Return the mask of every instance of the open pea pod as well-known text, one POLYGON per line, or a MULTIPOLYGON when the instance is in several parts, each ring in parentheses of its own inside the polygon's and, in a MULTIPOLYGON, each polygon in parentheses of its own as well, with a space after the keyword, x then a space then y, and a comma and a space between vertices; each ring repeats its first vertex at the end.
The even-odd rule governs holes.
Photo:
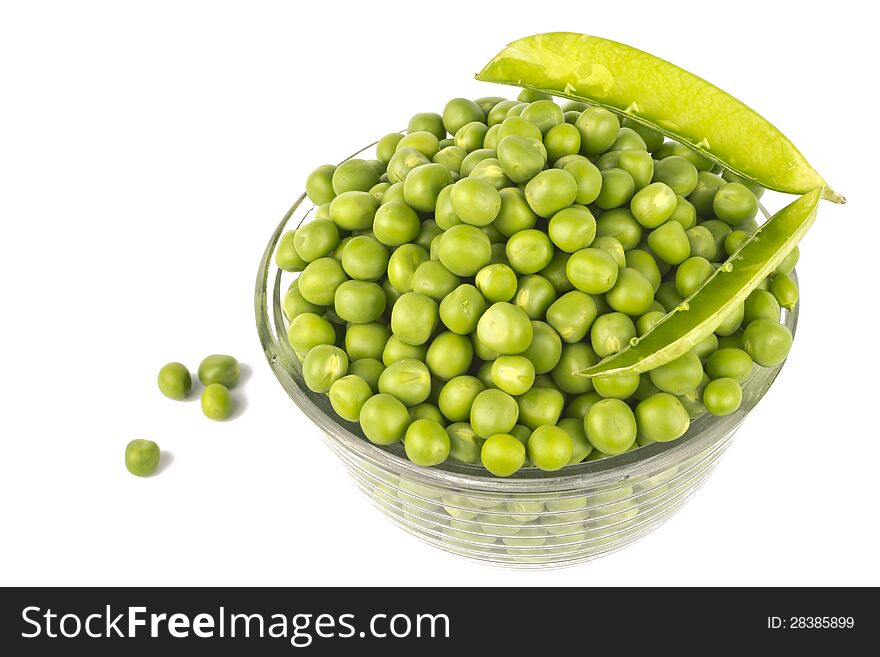
POLYGON ((678 358, 715 330, 730 311, 744 300, 782 261, 794 248, 813 223, 820 198, 820 190, 817 189, 800 197, 774 215, 719 268, 703 285, 645 334, 633 340, 629 346, 592 367, 579 371, 585 377, 646 372, 678 358))
POLYGON ((839 203, 845 202, 844 198, 832 190, 787 137, 756 112, 732 96, 701 78, 664 60, 629 46, 597 37, 573 33, 556 32, 535 35, 510 43, 476 76, 478 80, 519 86, 590 103, 625 115, 695 149, 709 158, 745 178, 764 187, 786 193, 803 194, 820 187, 824 198, 839 203))

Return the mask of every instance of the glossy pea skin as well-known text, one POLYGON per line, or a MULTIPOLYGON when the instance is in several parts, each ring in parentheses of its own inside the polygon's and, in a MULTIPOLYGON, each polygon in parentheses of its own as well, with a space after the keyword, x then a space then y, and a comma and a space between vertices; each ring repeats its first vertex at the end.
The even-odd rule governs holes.
POLYGON ((647 151, 647 146, 644 140, 636 131, 623 125, 619 130, 616 138, 609 150, 614 151, 636 150, 647 151))
POLYGON ((349 367, 349 374, 358 376, 368 383, 370 388, 374 394, 379 392, 378 387, 378 380, 385 368, 385 366, 381 360, 370 358, 363 358, 350 362, 349 367))
POLYGON ((296 272, 303 271, 308 264, 297 252, 295 246, 295 235, 296 231, 288 231, 282 235, 278 242, 275 255, 275 261, 277 266, 284 271, 291 272, 296 272))
POLYGON ((382 162, 387 166, 396 151, 397 145, 404 136, 400 133, 395 132, 384 135, 377 143, 376 152, 378 160, 382 162))
POLYGON ((599 316, 593 323, 590 333, 590 342, 597 355, 603 358, 618 352, 627 347, 632 339, 636 337, 636 330, 633 321, 625 313, 613 312, 599 316))
POLYGON ((527 348, 521 354, 531 361, 537 374, 545 374, 551 371, 558 363, 563 350, 562 341, 554 329, 548 324, 542 321, 532 321, 532 338, 527 348))
POLYGON ((716 194, 719 189, 727 183, 720 176, 702 170, 698 174, 698 180, 694 190, 686 197, 695 208, 699 216, 704 217, 710 217, 714 216, 713 202, 716 194))
POLYGON ((690 424, 690 417, 682 402, 676 397, 668 393, 661 392, 650 396, 639 402, 635 409, 635 415, 640 439, 647 439, 647 442, 666 442, 675 440, 686 433, 690 424))
POLYGON ((539 99, 529 103, 520 115, 520 117, 533 123, 538 127, 542 134, 546 134, 553 127, 564 123, 564 115, 562 110, 552 99, 539 99))
POLYGON ((486 389, 484 384, 476 377, 467 375, 455 376, 444 384, 438 397, 438 406, 442 414, 452 422, 469 422, 472 405, 477 396, 486 389))
POLYGON ((637 431, 637 421, 632 411, 623 401, 616 399, 604 399, 595 403, 590 409, 584 421, 585 431, 590 442, 597 450, 607 455, 614 455, 623 453, 629 450, 635 442, 637 431))
POLYGON ((437 422, 425 419, 417 419, 406 429, 404 441, 404 448, 408 458, 417 465, 424 466, 431 466, 440 464, 448 458, 451 446, 449 436, 443 426, 437 422))
POLYGON ((594 391, 579 395, 570 401, 565 410, 566 418, 573 418, 579 421, 583 427, 583 422, 590 409, 594 404, 602 399, 600 395, 594 391))
POLYGON ((637 317, 647 311, 654 298, 654 291, 653 286, 646 276, 636 269, 625 267, 618 271, 618 276, 613 288, 607 292, 606 297, 608 303, 613 310, 637 317))
POLYGON ((754 289, 745 300, 742 323, 747 326, 756 319, 763 318, 778 322, 780 315, 780 307, 778 302, 771 292, 759 289, 754 289))
POLYGON ((715 270, 711 263, 703 257, 695 256, 689 258, 680 265, 675 274, 675 282, 676 290, 684 297, 688 297, 692 294, 710 277, 714 274, 715 270))
POLYGON ((333 383, 347 374, 349 362, 347 354, 341 349, 333 345, 322 344, 314 347, 308 351, 302 364, 302 371, 304 380, 308 388, 314 392, 327 393, 333 383))
POLYGON ((724 336, 732 334, 738 331, 743 322, 745 304, 741 303, 730 309, 722 320, 718 327, 716 327, 715 332, 718 336, 724 336))
POLYGON ((517 354, 523 352, 531 343, 533 331, 531 322, 527 314, 520 308, 510 303, 504 302, 498 302, 489 307, 479 319, 477 326, 477 335, 480 341, 490 349, 500 354, 517 354))
POLYGON ((520 231, 533 228, 537 221, 537 215, 528 204, 523 191, 517 188, 505 188, 499 192, 500 207, 493 224, 505 237, 509 237, 520 231))
POLYGON ((384 312, 386 304, 385 294, 381 287, 375 283, 356 280, 348 280, 339 285, 334 296, 334 309, 337 315, 343 320, 357 324, 370 323, 376 321, 384 312))
POLYGON ((342 249, 341 258, 341 264, 344 271, 350 278, 362 281, 374 281, 380 279, 386 272, 389 259, 389 253, 387 248, 375 238, 368 235, 359 235, 348 240, 342 249))
MULTIPOLYGON (((212 383, 204 387, 201 396, 201 407, 204 415, 210 419, 220 421, 228 419, 232 411, 232 403, 231 396, 227 387, 219 383, 212 383)), ((325 392, 322 390, 316 390, 316 392, 325 392)))
POLYGON ((353 191, 365 192, 379 182, 379 175, 367 161, 359 159, 350 159, 337 166, 332 175, 332 189, 337 196, 346 192, 353 191))
POLYGON ((531 179, 543 169, 547 161, 548 155, 543 143, 537 139, 515 135, 509 135, 500 140, 497 146, 497 159, 508 178, 515 183, 522 183, 531 179))
POLYGON ((601 189, 594 202, 596 206, 604 210, 608 210, 623 206, 630 202, 635 192, 635 182, 631 175, 626 171, 620 168, 612 168, 601 171, 602 183, 601 189))
POLYGON ((581 152, 585 155, 598 155, 608 150, 617 138, 620 126, 618 119, 614 114, 603 108, 591 107, 583 111, 575 125, 580 132, 581 140, 581 152))
POLYGON ((367 191, 347 191, 334 198, 330 205, 330 218, 339 228, 350 231, 365 230, 370 228, 379 205, 375 197, 367 191))
POLYGON ((799 259, 800 250, 798 246, 795 246, 793 250, 789 253, 777 267, 772 274, 776 275, 783 274, 788 275, 792 273, 799 259))
POLYGON ((748 187, 736 182, 731 182, 719 187, 713 199, 713 212, 717 218, 729 224, 736 224, 756 218, 758 210, 758 199, 748 187))
POLYGON ((799 290, 797 284, 788 276, 784 274, 779 274, 772 278, 770 284, 770 291, 776 299, 779 305, 791 311, 797 303, 799 298, 799 290))
POLYGON ((513 304, 523 309, 531 320, 543 318, 547 310, 557 297, 555 288, 547 279, 539 275, 528 275, 520 278, 518 284, 516 292, 512 300, 513 304))
POLYGON ((639 317, 636 322, 637 335, 641 336, 648 332, 655 325, 667 315, 666 310, 656 310, 654 311, 648 311, 639 317))
POLYGON ((621 125, 634 131, 641 137, 645 144, 648 151, 654 152, 663 145, 664 139, 663 134, 649 127, 643 125, 628 117, 624 117, 621 125))
POLYGON ((642 227, 627 208, 618 208, 602 213, 596 223, 595 236, 600 237, 614 237, 620 242, 625 251, 633 250, 640 244, 643 233, 642 227))
POLYGON ((442 120, 446 131, 450 134, 455 135, 458 130, 465 125, 474 121, 484 122, 486 117, 483 111, 477 104, 470 100, 462 98, 454 98, 448 102, 444 108, 442 115, 442 120))
POLYGON ((481 447, 481 462, 488 471, 499 477, 507 477, 518 471, 524 465, 526 454, 526 449, 521 442, 509 434, 501 433, 488 437, 481 447))
POLYGON ((706 372, 711 379, 732 378, 740 384, 744 383, 751 375, 753 368, 753 361, 747 352, 738 348, 721 348, 710 355, 706 362, 706 372))
POLYGON ((436 136, 426 131, 417 131, 409 133, 402 138, 396 147, 397 151, 408 148, 415 150, 423 154, 429 161, 440 149, 439 141, 436 136))
POLYGON ((594 202, 600 193, 603 182, 603 180, 600 170, 591 162, 584 159, 572 160, 561 167, 575 180, 577 191, 574 202, 582 205, 586 205, 594 202))
POLYGON ((641 272, 650 282, 654 291, 658 290, 662 281, 662 275, 656 261, 652 255, 646 251, 639 249, 633 249, 626 252, 625 257, 625 261, 626 267, 633 268, 641 272))
POLYGON ((429 259, 428 251, 416 244, 404 244, 395 250, 390 256, 387 269, 387 276, 390 283, 401 293, 409 292, 412 288, 412 277, 420 265, 429 259))
POLYGON ((517 278, 515 273, 508 265, 497 263, 488 265, 480 269, 475 278, 475 284, 486 300, 491 303, 503 301, 510 301, 517 292, 517 278))
POLYGON ((733 413, 740 407, 742 400, 742 390, 739 383, 735 379, 726 377, 713 380, 703 389, 702 402, 710 414, 717 416, 724 416, 733 413))
POLYGON ((625 400, 634 395, 640 384, 640 374, 619 374, 619 375, 596 377, 592 379, 593 389, 604 398, 611 398, 625 400))
POLYGON ((407 126, 407 132, 412 133, 422 131, 431 132, 438 140, 446 138, 446 129, 444 125, 442 116, 433 112, 424 112, 413 115, 407 126))
POLYGON ((568 433, 556 426, 542 425, 534 430, 528 440, 527 449, 528 455, 532 463, 541 470, 550 471, 556 471, 569 464, 573 453, 573 443, 568 433))
POLYGON ((684 228, 677 222, 667 222, 652 231, 647 238, 648 245, 658 258, 671 265, 678 265, 685 261, 690 255, 690 243, 684 228))
POLYGON ((306 182, 306 192, 308 197, 314 204, 319 205, 330 202, 336 194, 333 189, 332 181, 336 166, 327 164, 319 166, 308 175, 306 182))
MULTIPOLYGON (((397 149, 388 163, 386 173, 388 180, 392 183, 403 183, 409 174, 418 167, 430 163, 430 159, 423 153, 415 148, 407 147, 401 147, 399 143, 397 149)), ((399 189, 400 197, 399 201, 403 199, 403 186, 399 189)))
POLYGON ((535 274, 549 264, 553 254, 553 245, 547 234, 537 229, 527 229, 519 232, 510 237, 505 248, 505 252, 512 268, 520 274, 535 274))
POLYGON ((240 376, 240 366, 238 362, 234 357, 223 354, 213 354, 203 359, 200 364, 198 370, 198 377, 200 382, 205 386, 215 383, 219 383, 228 388, 232 388, 238 383, 240 376))
POLYGON ((764 367, 775 367, 785 360, 791 347, 792 341, 792 334, 787 327, 773 320, 761 318, 755 320, 748 324, 743 334, 743 347, 755 363, 764 367))
POLYGON ((357 421, 364 403, 374 394, 368 382, 359 376, 352 374, 348 374, 334 382, 330 387, 328 394, 331 405, 336 413, 345 420, 352 422, 357 421))
POLYGON ((474 331, 486 308, 486 301, 477 288, 469 284, 462 284, 445 297, 439 307, 439 317, 445 326, 455 333, 465 335, 474 331))
POLYGON ((401 296, 393 307, 391 317, 391 325, 392 333, 410 345, 421 345, 428 341, 439 319, 438 303, 425 295, 409 292, 401 296))
POLYGON ((579 192, 578 185, 573 176, 568 171, 557 169, 550 169, 542 171, 529 180, 525 188, 525 197, 528 204, 537 215, 548 218, 575 202, 579 192))
POLYGON ((551 375, 554 385, 564 393, 578 395, 591 391, 595 385, 593 379, 582 375, 580 372, 598 363, 598 358, 594 350, 587 343, 579 342, 563 345, 558 361, 551 371, 551 375))
POLYGON ((339 243, 339 231, 336 225, 332 221, 325 219, 317 219, 304 224, 295 232, 294 243, 297 252, 304 261, 311 262, 330 253, 339 243))
POLYGON ((533 430, 543 425, 554 425, 559 421, 564 405, 564 395, 554 388, 542 387, 534 387, 515 400, 519 410, 519 423, 533 430))
POLYGON ((189 371, 184 365, 178 362, 172 362, 163 366, 158 373, 157 382, 160 391, 168 398, 179 401, 186 399, 189 395, 192 389, 192 379, 189 371))
POLYGON ((450 443, 450 447, 449 458, 457 462, 476 464, 480 462, 480 453, 482 446, 483 440, 479 438, 467 422, 457 422, 447 426, 446 431, 449 437, 450 443))
POLYGON ((686 234, 690 247, 690 253, 692 257, 697 256, 711 262, 715 261, 717 254, 717 249, 713 235, 709 230, 702 226, 694 226, 686 230, 686 234))
POLYGON ((660 390, 677 396, 685 394, 695 389, 703 379, 703 368, 700 359, 692 350, 672 361, 649 371, 650 380, 660 390))
POLYGON ((597 234, 597 223, 591 212, 583 206, 572 206, 563 209, 553 215, 548 225, 548 232, 550 240, 559 248, 568 253, 573 253, 590 245, 597 234))
POLYGON ((685 158, 678 156, 671 156, 661 160, 655 165, 653 178, 654 182, 662 182, 672 188, 675 194, 686 197, 694 190, 698 182, 698 172, 695 166, 685 158))
POLYGON ((685 230, 692 228, 696 225, 697 221, 696 211, 693 205, 683 196, 677 195, 677 204, 675 209, 669 219, 669 221, 674 221, 680 223, 685 230))
POLYGON ((493 106, 487 113, 487 125, 491 127, 498 125, 505 119, 509 110, 520 103, 514 100, 502 100, 493 106))
POLYGON ((498 190, 485 181, 473 178, 463 178, 455 183, 451 191, 451 198, 452 206, 456 214, 463 222, 476 226, 486 226, 496 218, 501 207, 501 200, 498 190))
POLYGON ((367 400, 362 406, 358 421, 365 436, 373 443, 379 445, 389 445, 399 442, 404 438, 405 432, 410 423, 410 418, 408 410, 399 400, 388 394, 380 393, 367 400))
POLYGON ((473 276, 491 261, 491 243, 489 237, 473 225, 462 224, 451 227, 441 235, 439 246, 439 258, 441 263, 456 275, 468 277, 473 276))
POLYGON ((441 164, 429 163, 414 169, 406 178, 404 182, 404 199, 409 206, 421 213, 430 213, 434 211, 440 191, 452 183, 449 169, 441 164))
POLYGON ((470 424, 477 435, 486 438, 496 434, 509 432, 517 422, 519 411, 517 401, 510 395, 500 390, 494 389, 488 389, 479 393, 472 403, 470 415, 470 424))
POLYGON ((570 291, 556 299, 549 307, 546 312, 547 323, 555 329, 564 343, 577 343, 585 337, 598 314, 595 302, 589 295, 579 291, 570 291))
POLYGON ((473 121, 461 127, 456 133, 454 139, 454 145, 459 148, 467 152, 473 151, 483 147, 485 138, 489 129, 483 122, 473 121))
POLYGON ((498 137, 499 143, 509 136, 515 136, 542 141, 542 135, 539 128, 533 123, 518 116, 508 116, 500 125, 498 132, 498 137))
MULTIPOLYGON (((434 214, 435 223, 444 231, 452 227, 463 223, 454 210, 451 199, 452 184, 440 191, 438 196, 434 214)), ((375 221, 374 223, 374 232, 375 230, 375 221)))
POLYGON ((305 355, 310 349, 320 344, 334 344, 336 340, 336 333, 331 323, 324 318, 312 313, 302 313, 293 319, 289 324, 287 337, 289 343, 296 353, 305 355))
POLYGON ((400 201, 394 201, 381 205, 376 211, 372 228, 376 240, 387 246, 399 246, 410 242, 415 239, 419 232, 421 225, 418 215, 409 205, 400 201))
POLYGON ((580 150, 581 139, 579 130, 573 125, 566 122, 555 125, 548 130, 544 136, 544 144, 547 154, 547 158, 549 162, 554 162, 566 155, 578 154, 580 150))
POLYGON ((572 443, 572 454, 568 464, 571 465, 582 462, 594 448, 587 439, 582 419, 568 417, 559 421, 557 427, 567 433, 572 443))
POLYGON ((449 331, 438 334, 432 341, 426 355, 426 362, 432 374, 442 380, 448 380, 466 373, 470 367, 473 357, 473 347, 471 342, 468 338, 449 331))
POLYGON ((502 356, 492 362, 490 372, 491 380, 497 388, 510 395, 516 396, 524 393, 531 388, 535 378, 535 370, 531 361, 523 356, 502 356))
POLYGON ((613 257, 601 249, 589 247, 574 253, 570 258, 566 267, 567 276, 576 289, 589 294, 603 294, 613 288, 618 276, 618 266, 613 257))
POLYGON ((159 447, 155 442, 143 439, 135 439, 128 443, 125 450, 125 464, 128 471, 135 476, 144 477, 151 475, 156 471, 160 461, 160 451, 159 447))
POLYGON ((443 165, 452 173, 460 173, 463 162, 469 151, 467 151, 455 145, 443 148, 435 154, 432 160, 435 163, 443 165))
POLYGON ((363 358, 381 359, 385 347, 391 335, 390 329, 383 323, 349 324, 345 334, 345 349, 351 360, 357 360, 363 358))
POLYGON ((643 227, 651 229, 658 227, 670 218, 678 203, 677 197, 672 188, 661 182, 654 182, 636 192, 630 202, 630 209, 634 217, 643 227))

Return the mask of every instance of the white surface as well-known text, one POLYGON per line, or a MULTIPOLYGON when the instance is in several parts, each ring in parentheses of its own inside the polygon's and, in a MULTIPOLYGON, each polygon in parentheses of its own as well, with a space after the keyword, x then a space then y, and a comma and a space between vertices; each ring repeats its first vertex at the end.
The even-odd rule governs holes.
POLYGON ((878 59, 876 36, 861 3, 735 3, 708 10, 706 3, 556 3, 533 3, 451 3, 148 2, 5 3, 0 11, 0 126, 0 213, 4 229, 0 246, 3 287, 2 462, 0 489, 0 584, 332 585, 337 584, 605 584, 880 584, 877 562, 877 247, 876 84, 865 73, 878 59), (556 29, 593 33, 631 43, 702 75, 743 99, 781 127, 850 203, 843 208, 824 203, 817 224, 803 244, 800 271, 803 301, 799 332, 790 360, 708 484, 671 522, 629 549, 592 564, 550 573, 515 573, 476 565, 425 546, 385 521, 357 492, 318 435, 278 385, 263 358, 254 325, 252 292, 259 259, 269 235, 316 164, 338 161, 357 147, 403 125, 413 112, 439 109, 448 97, 496 92, 470 77, 504 44, 522 35, 556 29), (157 369, 168 360, 181 360, 194 369, 204 354, 232 352, 252 369, 242 417, 224 424, 204 419, 197 401, 177 404, 162 397, 154 386, 157 369), (134 437, 154 438, 174 459, 160 476, 142 480, 128 475, 122 461, 125 444, 134 437))

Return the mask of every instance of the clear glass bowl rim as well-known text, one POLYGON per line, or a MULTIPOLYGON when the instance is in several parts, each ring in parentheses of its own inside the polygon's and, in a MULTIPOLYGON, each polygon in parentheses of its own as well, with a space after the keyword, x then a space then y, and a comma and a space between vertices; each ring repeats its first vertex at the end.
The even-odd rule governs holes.
MULTIPOLYGON (((623 454, 569 466, 557 472, 547 472, 534 468, 523 469, 512 477, 500 478, 489 475, 481 466, 447 461, 439 466, 427 467, 415 465, 404 456, 399 456, 356 435, 317 405, 311 397, 316 394, 306 390, 288 371, 281 356, 283 348, 273 330, 270 314, 270 292, 278 313, 281 272, 277 270, 274 281, 270 283, 270 272, 273 267, 275 248, 289 221, 307 198, 303 192, 289 209, 273 232, 261 259, 256 280, 254 299, 258 334, 270 367, 287 393, 308 418, 336 443, 377 468, 403 476, 412 481, 426 486, 492 493, 544 493, 598 488, 662 471, 707 449, 737 427, 764 395, 780 372, 784 362, 773 368, 762 368, 763 381, 760 395, 734 413, 723 417, 716 417, 706 414, 693 421, 687 435, 672 442, 651 444, 623 454)), ((799 302, 792 311, 783 313, 783 322, 795 335, 799 311, 799 302)), ((349 157, 354 157, 376 144, 371 144, 349 157)), ((767 218, 770 213, 761 205, 761 211, 767 218)), ((790 275, 797 281, 796 271, 790 275)))

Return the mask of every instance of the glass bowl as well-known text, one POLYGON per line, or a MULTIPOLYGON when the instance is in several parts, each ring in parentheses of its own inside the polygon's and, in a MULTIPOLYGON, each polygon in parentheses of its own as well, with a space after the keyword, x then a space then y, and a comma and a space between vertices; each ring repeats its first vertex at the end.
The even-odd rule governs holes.
MULTIPOLYGON (((400 444, 381 447, 367 441, 356 424, 342 420, 334 412, 326 396, 312 392, 305 385, 300 364, 286 339, 287 321, 281 309, 281 298, 296 274, 283 272, 275 265, 274 254, 282 233, 306 221, 313 208, 304 194, 299 197, 272 234, 261 261, 256 282, 255 304, 258 333, 267 359, 278 380, 294 402, 320 430, 328 446, 336 453, 361 491, 395 524, 433 546, 474 560, 514 568, 541 568, 569 566, 593 559, 629 545, 667 520, 694 494, 711 473, 747 415, 768 390, 783 366, 756 369, 743 388, 743 403, 737 412, 720 418, 705 414, 692 422, 687 433, 675 442, 651 444, 621 455, 574 465, 552 473, 526 467, 510 478, 494 478, 480 466, 449 461, 432 468, 416 466, 407 459, 400 444)), ((797 305, 792 312, 783 311, 782 321, 794 334, 798 315, 797 305)), ((351 156, 364 154, 372 145, 351 156)))

